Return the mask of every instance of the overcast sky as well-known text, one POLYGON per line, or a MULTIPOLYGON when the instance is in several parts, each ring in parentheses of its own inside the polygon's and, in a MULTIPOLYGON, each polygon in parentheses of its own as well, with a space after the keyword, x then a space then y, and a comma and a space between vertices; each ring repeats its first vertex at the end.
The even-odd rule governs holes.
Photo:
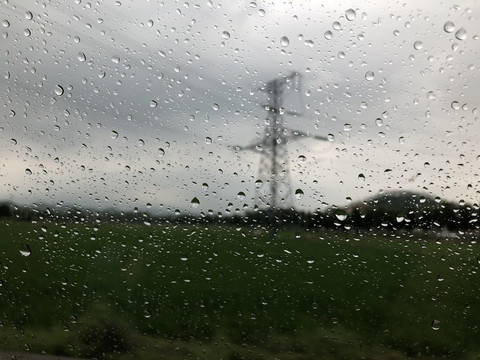
POLYGON ((260 105, 267 103, 267 94, 257 90, 269 80, 297 71, 302 74, 302 85, 285 90, 284 108, 304 114, 300 117, 285 117, 286 126, 316 135, 330 136, 331 141, 303 140, 289 143, 289 166, 293 190, 301 189, 305 196, 294 200, 296 208, 307 210, 359 200, 385 190, 402 189, 423 191, 448 200, 478 203, 479 125, 480 2, 420 1, 305 2, 301 5, 285 1, 99 1, 71 0, 50 2, 6 1, 0 5, 1 54, 0 198, 22 204, 75 204, 96 208, 168 210, 222 212, 253 205, 260 155, 250 151, 234 151, 236 145, 244 146, 260 140, 268 114, 260 105), (196 197, 201 205, 192 209, 191 200, 196 197))

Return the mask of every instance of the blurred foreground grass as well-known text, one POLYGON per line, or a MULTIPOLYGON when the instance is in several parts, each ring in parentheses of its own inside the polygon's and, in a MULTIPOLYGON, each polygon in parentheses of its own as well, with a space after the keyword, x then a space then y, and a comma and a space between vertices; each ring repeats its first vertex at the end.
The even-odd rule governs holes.
POLYGON ((321 232, 284 231, 274 240, 246 228, 207 226, 161 226, 30 223, 2 222, 0 226, 0 325, 0 349, 103 358, 183 359, 188 358, 258 359, 262 358, 301 359, 369 358, 390 359, 444 357, 474 359, 480 354, 479 253, 476 243, 439 241, 420 234, 321 232))

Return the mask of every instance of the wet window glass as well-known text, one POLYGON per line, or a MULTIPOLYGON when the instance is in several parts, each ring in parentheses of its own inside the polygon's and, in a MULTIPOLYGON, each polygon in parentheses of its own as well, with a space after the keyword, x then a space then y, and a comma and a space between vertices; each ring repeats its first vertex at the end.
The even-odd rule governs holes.
POLYGON ((0 358, 36 358, 43 355, 103 359, 267 359, 451 358, 476 359, 480 351, 479 263, 479 102, 480 4, 475 1, 296 2, 278 1, 152 1, 114 0, 24 1, 1 0, 0 13, 0 358))

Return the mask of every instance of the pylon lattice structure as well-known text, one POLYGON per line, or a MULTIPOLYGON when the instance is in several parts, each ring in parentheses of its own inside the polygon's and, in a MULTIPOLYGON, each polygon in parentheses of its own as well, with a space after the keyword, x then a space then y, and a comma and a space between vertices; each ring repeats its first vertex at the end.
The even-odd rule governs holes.
MULTIPOLYGON (((264 106, 268 113, 263 139, 247 146, 238 148, 242 150, 250 150, 259 152, 261 156, 256 184, 256 207, 268 209, 271 217, 271 235, 275 237, 278 226, 278 219, 276 215, 281 208, 293 208, 293 196, 291 188, 287 145, 289 141, 297 140, 306 137, 313 137, 302 131, 285 128, 284 115, 294 115, 299 116, 300 114, 288 111, 283 108, 283 95, 285 90, 292 87, 298 90, 300 86, 301 75, 293 71, 290 75, 274 79, 268 82, 260 90, 267 93, 269 103, 264 106)), ((327 137, 313 136, 316 140, 327 140, 327 137)))

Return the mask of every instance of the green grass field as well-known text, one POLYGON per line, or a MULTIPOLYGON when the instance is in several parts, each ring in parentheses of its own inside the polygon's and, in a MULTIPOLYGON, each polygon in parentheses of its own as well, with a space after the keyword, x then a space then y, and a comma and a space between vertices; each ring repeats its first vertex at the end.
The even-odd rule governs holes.
POLYGON ((270 359, 397 359, 441 357, 476 359, 480 352, 479 248, 476 243, 438 241, 418 235, 284 231, 274 240, 246 228, 210 226, 171 226, 107 225, 1 222, 0 227, 0 349, 98 358, 193 359, 270 359))

